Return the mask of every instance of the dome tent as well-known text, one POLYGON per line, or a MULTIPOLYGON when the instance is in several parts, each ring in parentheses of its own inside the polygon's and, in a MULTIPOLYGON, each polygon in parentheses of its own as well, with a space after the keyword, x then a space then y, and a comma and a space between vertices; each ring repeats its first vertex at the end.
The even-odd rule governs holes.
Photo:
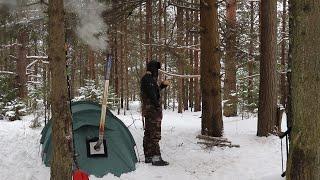
MULTIPOLYGON (((135 165, 137 162, 137 158, 134 150, 135 142, 130 132, 120 119, 115 116, 108 110, 107 111, 105 136, 107 145, 107 157, 88 157, 87 154, 86 140, 98 136, 99 124, 101 110, 101 106, 95 103, 84 101, 79 101, 71 104, 73 123, 73 132, 76 157, 79 168, 91 175, 101 177, 108 173, 111 173, 117 176, 135 170, 135 165)), ((52 158, 51 129, 52 123, 50 120, 41 133, 42 136, 40 142, 43 148, 43 161, 46 166, 50 166, 50 162, 52 158)))

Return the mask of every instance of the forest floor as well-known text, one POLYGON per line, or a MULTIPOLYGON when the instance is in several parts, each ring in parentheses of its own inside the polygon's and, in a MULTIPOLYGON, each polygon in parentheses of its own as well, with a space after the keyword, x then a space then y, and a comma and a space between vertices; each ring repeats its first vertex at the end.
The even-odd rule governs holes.
MULTIPOLYGON (((274 136, 266 137, 256 137, 257 117, 251 117, 247 119, 240 117, 224 118, 224 136, 234 144, 240 145, 240 148, 216 147, 208 149, 201 145, 197 144, 198 140, 196 136, 200 134, 201 123, 200 112, 191 112, 187 111, 182 114, 170 111, 164 111, 164 116, 162 130, 162 139, 160 143, 163 159, 169 161, 171 165, 164 167, 155 167, 149 164, 142 163, 144 159, 142 145, 143 133, 138 104, 134 103, 131 107, 132 110, 128 111, 126 116, 122 115, 118 116, 129 128, 136 142, 138 151, 138 155, 141 162, 137 163, 137 167, 136 171, 124 174, 119 178, 109 174, 102 178, 90 177, 91 180, 150 180, 157 179, 174 180, 178 179, 191 180, 283 180, 280 176, 281 172, 281 158, 280 139, 274 136)), ((34 116, 30 115, 25 117, 20 121, 9 122, 4 120, 0 121, 0 180, 50 180, 50 169, 44 166, 41 160, 41 148, 39 143, 41 128, 33 129, 29 128, 30 122, 34 116)))

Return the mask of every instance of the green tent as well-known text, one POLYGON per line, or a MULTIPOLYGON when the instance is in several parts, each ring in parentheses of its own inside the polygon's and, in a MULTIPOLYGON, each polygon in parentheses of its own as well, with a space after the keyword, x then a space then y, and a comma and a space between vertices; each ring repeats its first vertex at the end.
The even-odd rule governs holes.
MULTIPOLYGON (((73 129, 75 149, 77 161, 80 169, 91 175, 101 177, 108 173, 111 173, 117 176, 135 170, 135 164, 137 163, 137 159, 134 148, 135 142, 128 128, 115 116, 108 110, 107 111, 105 134, 107 145, 107 149, 108 157, 95 157, 91 158, 87 156, 86 140, 98 136, 99 123, 100 119, 101 107, 99 104, 83 101, 77 102, 71 104, 73 122, 73 129)), ((40 142, 43 148, 43 156, 42 158, 46 166, 50 166, 52 155, 51 133, 52 121, 49 121, 47 125, 43 129, 41 133, 42 136, 40 142)))

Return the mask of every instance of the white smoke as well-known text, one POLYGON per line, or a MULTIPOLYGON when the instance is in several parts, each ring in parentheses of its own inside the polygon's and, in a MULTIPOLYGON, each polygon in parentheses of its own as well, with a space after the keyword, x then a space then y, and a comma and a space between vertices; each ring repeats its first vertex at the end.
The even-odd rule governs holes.
POLYGON ((65 7, 69 12, 75 13, 78 17, 80 21, 76 28, 76 32, 79 38, 80 38, 94 50, 106 50, 107 46, 107 37, 106 33, 107 29, 107 25, 104 22, 102 16, 102 12, 108 9, 106 5, 95 0, 66 0, 65 7))

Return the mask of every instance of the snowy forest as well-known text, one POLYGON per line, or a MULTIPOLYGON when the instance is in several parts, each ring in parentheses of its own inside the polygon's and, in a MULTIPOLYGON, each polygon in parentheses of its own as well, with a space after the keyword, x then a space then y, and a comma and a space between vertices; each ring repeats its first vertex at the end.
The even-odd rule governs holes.
POLYGON ((69 180, 105 180, 146 180, 159 179, 174 180, 178 179, 203 180, 221 179, 258 180, 320 180, 320 35, 320 0, 314 0, 17 0, 0 0, 0 180, 69 180))

